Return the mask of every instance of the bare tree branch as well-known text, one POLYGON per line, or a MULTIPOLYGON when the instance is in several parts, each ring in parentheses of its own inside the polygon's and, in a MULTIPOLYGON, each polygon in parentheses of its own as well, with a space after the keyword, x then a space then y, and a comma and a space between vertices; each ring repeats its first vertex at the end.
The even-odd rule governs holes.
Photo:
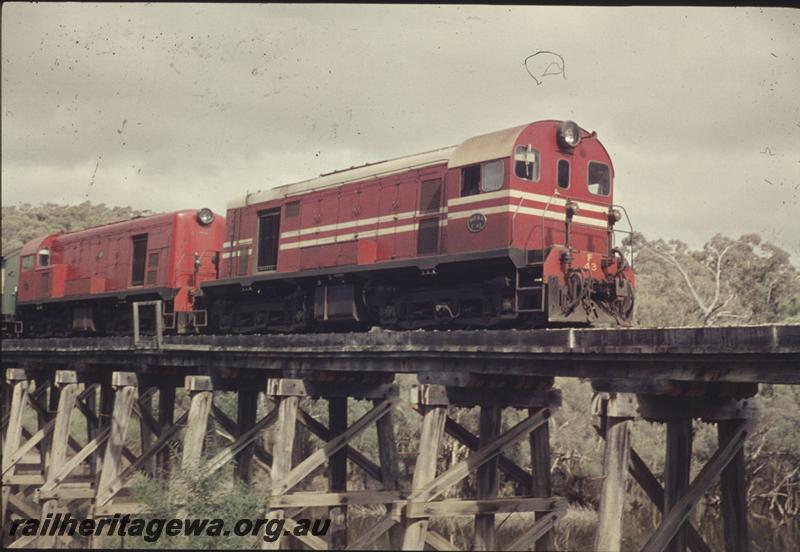
POLYGON ((721 265, 723 257, 727 253, 731 246, 732 245, 728 245, 717 256, 715 280, 715 292, 714 297, 709 307, 706 317, 713 313, 721 292, 721 265))
POLYGON ((705 304, 695 289, 688 274, 681 264, 672 256, 668 254, 651 247, 644 247, 649 251, 655 254, 664 260, 675 266, 682 276, 692 296, 704 314, 704 318, 707 316, 709 311, 705 304))
POLYGON ((719 318, 724 317, 733 318, 746 319, 749 317, 746 315, 742 315, 726 312, 716 313, 715 317, 719 318))
MULTIPOLYGON (((712 308, 708 316, 708 321, 710 321, 714 318, 722 315, 722 311, 735 296, 735 293, 731 293, 731 294, 723 303, 712 308)), ((748 317, 744 315, 738 315, 735 317, 744 318, 748 317)))

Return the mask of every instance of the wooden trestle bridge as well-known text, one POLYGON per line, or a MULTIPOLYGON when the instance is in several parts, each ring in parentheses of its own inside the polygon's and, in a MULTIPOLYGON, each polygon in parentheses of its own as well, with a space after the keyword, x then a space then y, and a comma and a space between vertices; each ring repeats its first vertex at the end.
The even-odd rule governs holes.
POLYGON ((554 527, 566 508, 566 500, 552 495, 548 419, 561 402, 560 391, 553 388, 554 376, 586 378, 594 385, 594 425, 606 442, 597 550, 620 550, 626 482, 630 474, 664 514, 643 551, 710 550, 687 517, 699 500, 719 478, 727 551, 748 551, 743 444, 756 423, 758 383, 800 384, 800 326, 653 329, 564 329, 527 331, 379 332, 297 335, 5 340, 1 350, 5 373, 3 404, 2 516, 4 545, 15 547, 54 545, 56 537, 10 537, 5 529, 14 518, 40 518, 88 503, 91 517, 144 512, 127 489, 133 475, 141 471, 154 475, 178 468, 166 444, 181 440, 181 467, 194 466, 210 473, 233 461, 235 476, 249 482, 257 465, 269 471, 271 486, 262 516, 294 519, 310 508, 328 508, 332 529, 326 538, 308 536, 264 546, 302 546, 312 549, 375 548, 452 550, 453 544, 428 526, 431 517, 474 516, 474 549, 552 550, 554 527), (412 388, 412 402, 421 416, 420 447, 410 488, 401 488, 392 415, 400 399, 395 374, 416 374, 419 383, 412 388), (630 424, 636 417, 667 423, 664 487, 630 446, 630 424), (694 479, 690 480, 692 419, 718 423, 719 447, 694 479), (383 505, 386 515, 360 534, 347 527, 347 505, 383 505), (495 515, 510 512, 533 512, 536 520, 512 538, 497 539, 495 515), (472 451, 467 458, 437 474, 437 461, 445 433, 472 451), (292 453, 298 424, 322 439, 325 445, 302 460, 292 453), (375 423, 380 453, 374 460, 355 449, 354 438, 375 423), (347 461, 378 481, 377 490, 348 490, 347 461), (480 407, 479 434, 475 434, 449 416, 456 408, 480 407), (503 449, 528 439, 532 466, 526 470, 503 454, 503 449), (301 398, 328 401, 329 424, 323 424, 298 406, 301 398), (328 492, 303 492, 301 482, 327 463, 328 492), (442 498, 444 493, 475 471, 477 497, 442 498), (210 459, 203 449, 211 419, 228 443, 210 459), (216 391, 236 391, 238 415, 232 419, 213 403, 216 391), (372 409, 348 426, 347 408, 349 399, 372 401, 372 409), (132 417, 139 417, 141 447, 130 447, 125 439, 132 417), (503 432, 502 415, 509 408, 525 410, 525 418, 503 432), (500 474, 514 483, 518 495, 497 497, 500 474), (184 413, 174 407, 177 388, 184 388, 191 398, 184 413), (272 400, 276 407, 257 420, 259 393, 272 400), (259 437, 268 426, 275 426, 275 443, 268 451, 259 437), (71 421, 85 416, 87 435, 72 435, 71 421))

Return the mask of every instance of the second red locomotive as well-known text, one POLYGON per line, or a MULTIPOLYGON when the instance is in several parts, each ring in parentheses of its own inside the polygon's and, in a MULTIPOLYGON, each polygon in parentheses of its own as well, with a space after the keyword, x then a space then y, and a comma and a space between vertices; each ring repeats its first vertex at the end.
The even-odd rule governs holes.
MULTIPOLYGON (((99 335, 130 334, 132 329, 132 303, 159 300, 163 302, 164 328, 182 333, 198 331, 206 325, 206 312, 197 305, 195 297, 202 281, 217 277, 224 219, 205 208, 142 217, 70 233, 53 234, 27 243, 21 250, 16 313, 18 329, 27 336, 60 336, 80 334, 99 335)), ((142 316, 143 325, 154 326, 153 317, 142 316)))
POLYGON ((530 326, 566 324, 629 324, 633 308, 634 276, 620 250, 614 247, 613 228, 622 215, 613 205, 613 167, 609 155, 596 136, 573 123, 547 120, 471 138, 460 145, 326 174, 313 179, 247 195, 229 204, 219 279, 202 284, 212 332, 302 331, 310 328, 382 326, 392 328, 530 326))

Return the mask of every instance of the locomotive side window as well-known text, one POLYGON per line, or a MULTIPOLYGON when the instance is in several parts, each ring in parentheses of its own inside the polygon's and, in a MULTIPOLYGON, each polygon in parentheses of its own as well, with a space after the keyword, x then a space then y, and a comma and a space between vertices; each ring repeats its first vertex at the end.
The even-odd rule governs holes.
POLYGON ((22 270, 27 271, 33 270, 34 266, 34 256, 32 255, 29 255, 22 257, 22 270))
POLYGON ((46 249, 42 249, 38 252, 39 258, 38 264, 39 268, 49 267, 50 252, 49 249, 45 248, 46 249))
POLYGON ((610 173, 608 165, 602 163, 591 161, 588 166, 588 188, 591 193, 598 195, 609 195, 610 191, 610 173))
POLYGON ((539 180, 540 174, 539 151, 528 146, 518 145, 515 154, 515 175, 520 178, 535 182, 539 180))
POLYGON ((419 212, 424 213, 438 211, 441 204, 441 187, 442 183, 441 179, 422 181, 421 188, 419 212))
POLYGON ((417 253, 421 255, 426 254, 438 253, 439 223, 438 218, 430 218, 419 222, 418 231, 417 253))
POLYGON ((133 286, 143 285, 145 280, 146 257, 147 249, 147 234, 143 234, 141 235, 133 236, 132 241, 133 246, 132 259, 131 284, 133 286))
POLYGON ((157 282, 157 277, 159 258, 159 252, 153 252, 149 254, 148 264, 148 268, 146 280, 146 285, 155 285, 157 282))
POLYGON ((481 165, 475 165, 471 166, 465 167, 462 170, 462 178, 461 197, 479 194, 480 189, 481 169, 481 165))
POLYGON ((557 166, 557 183, 559 187, 564 189, 569 188, 570 180, 570 167, 568 161, 564 159, 559 159, 557 166))
POLYGON ((483 164, 483 173, 480 185, 481 192, 490 192, 498 190, 502 188, 504 179, 504 160, 495 160, 483 164))
POLYGON ((280 208, 259 213, 259 230, 258 253, 258 271, 262 271, 275 270, 277 266, 277 261, 279 241, 280 217, 280 208))
POLYGON ((298 216, 300 211, 300 201, 293 201, 285 204, 285 217, 290 218, 298 216))

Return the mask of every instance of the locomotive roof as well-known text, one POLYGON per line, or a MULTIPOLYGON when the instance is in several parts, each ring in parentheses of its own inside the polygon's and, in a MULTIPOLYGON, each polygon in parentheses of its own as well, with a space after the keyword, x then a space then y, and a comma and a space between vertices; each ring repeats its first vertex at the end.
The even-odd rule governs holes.
POLYGON ((57 237, 59 240, 75 238, 79 233, 81 238, 95 238, 98 234, 102 234, 107 232, 124 231, 129 227, 143 224, 157 224, 168 220, 177 214, 184 213, 195 213, 197 210, 187 209, 136 217, 67 232, 54 232, 47 235, 35 238, 26 243, 22 248, 21 255, 23 256, 35 253, 39 249, 40 245, 51 238, 57 237))
POLYGON ((378 162, 329 173, 307 180, 275 187, 268 190, 254 192, 236 198, 227 204, 229 209, 285 198, 303 193, 334 187, 345 183, 362 181, 385 176, 411 169, 417 169, 439 164, 446 163, 452 168, 508 156, 522 131, 529 126, 527 124, 470 138, 458 145, 378 162))

